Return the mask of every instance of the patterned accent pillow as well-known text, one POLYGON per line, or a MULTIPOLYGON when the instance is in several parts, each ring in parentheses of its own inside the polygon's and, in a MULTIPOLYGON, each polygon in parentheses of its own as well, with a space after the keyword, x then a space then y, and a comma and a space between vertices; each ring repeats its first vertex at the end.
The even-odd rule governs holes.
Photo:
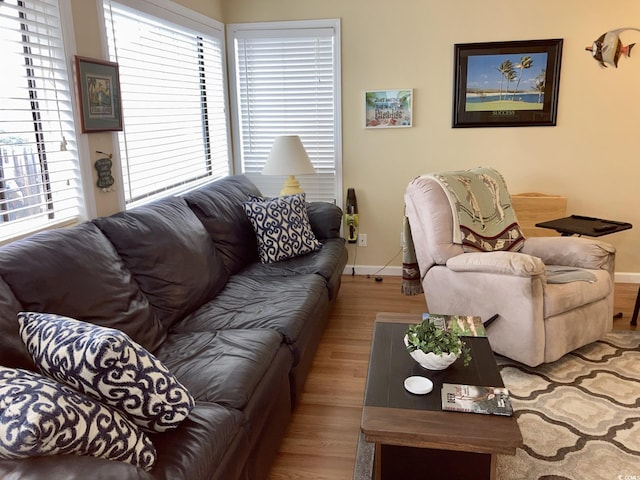
POLYGON ((0 459, 18 459, 36 456, 64 454, 79 454, 126 462, 150 471, 156 461, 156 451, 150 439, 122 414, 62 384, 33 372, 0 366, 0 459))
POLYGON ((295 195, 270 199, 260 199, 256 197, 250 197, 255 201, 249 201, 242 204, 246 214, 256 234, 260 259, 262 263, 272 263, 302 255, 318 250, 322 246, 311 229, 303 195, 295 195))
POLYGON ((35 363, 42 373, 127 414, 134 423, 148 430, 162 432, 175 427, 186 418, 194 407, 194 400, 189 392, 159 360, 119 330, 104 327, 53 314, 19 312, 18 317, 20 335, 35 363))

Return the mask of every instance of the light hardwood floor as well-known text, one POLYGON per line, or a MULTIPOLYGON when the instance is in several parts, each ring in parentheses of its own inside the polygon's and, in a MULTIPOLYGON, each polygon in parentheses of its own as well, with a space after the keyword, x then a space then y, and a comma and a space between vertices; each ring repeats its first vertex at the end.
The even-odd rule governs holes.
MULTIPOLYGON (((383 282, 376 282, 372 276, 343 276, 341 289, 328 325, 321 342, 303 392, 268 478, 272 480, 352 480, 373 323, 377 312, 421 313, 426 310, 424 296, 403 296, 400 291, 401 277, 383 277, 383 282)), ((629 325, 638 288, 636 284, 616 284, 614 312, 623 312, 623 317, 614 321, 614 329, 633 329, 629 325)))

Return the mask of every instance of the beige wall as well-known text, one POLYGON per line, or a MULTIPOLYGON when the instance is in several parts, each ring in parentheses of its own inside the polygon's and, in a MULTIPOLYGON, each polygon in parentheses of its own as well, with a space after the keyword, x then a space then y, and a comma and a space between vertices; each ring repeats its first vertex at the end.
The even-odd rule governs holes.
MULTIPOLYGON (((632 230, 604 237, 618 248, 616 272, 640 272, 638 181, 640 174, 640 31, 621 35, 625 43, 639 42, 637 55, 621 60, 618 69, 601 69, 584 48, 608 29, 630 26, 640 28, 640 1, 622 0, 613 8, 595 0, 546 0, 509 7, 504 1, 366 0, 224 0, 224 22, 335 18, 342 18, 343 152, 344 187, 356 188, 361 223, 360 232, 368 234, 368 247, 358 249, 357 262, 363 265, 384 265, 399 249, 404 187, 414 176, 431 171, 492 165, 503 173, 512 193, 535 191, 567 195, 568 212, 628 221, 636 226, 632 230), (454 43, 563 38, 564 43, 559 100, 558 125, 553 127, 451 129, 454 43), (415 123, 412 129, 367 130, 362 127, 364 89, 405 88, 414 88, 415 123)), ((400 257, 391 265, 400 265, 400 257)))
MULTIPOLYGON (((639 42, 630 59, 622 59, 618 69, 601 69, 584 48, 606 30, 627 26, 640 27, 640 1, 622 0, 612 8, 594 0, 540 0, 523 8, 505 8, 505 2, 460 0, 455 2, 428 0, 179 0, 182 4, 226 23, 327 18, 342 18, 343 170, 344 188, 354 187, 357 191, 362 233, 368 234, 368 247, 358 249, 358 264, 382 266, 398 252, 403 210, 403 194, 406 184, 416 175, 437 170, 492 166, 503 172, 512 193, 535 191, 568 196, 568 212, 628 221, 637 226, 629 231, 603 237, 618 247, 617 272, 640 272, 640 249, 636 248, 640 218, 636 195, 640 165, 638 150, 640 115, 640 32, 622 33, 624 43, 639 42), (457 43, 533 39, 564 38, 557 127, 451 129, 451 116, 453 72, 453 45, 457 43), (414 88, 414 128, 367 130, 362 127, 364 89, 414 88)), ((79 54, 98 57, 101 51, 94 2, 72 0, 79 54)), ((108 214, 116 207, 115 195, 95 191, 99 214, 108 214)), ((106 147, 100 146, 110 134, 91 134, 92 151, 106 147)), ((390 265, 401 265, 399 257, 390 265)))

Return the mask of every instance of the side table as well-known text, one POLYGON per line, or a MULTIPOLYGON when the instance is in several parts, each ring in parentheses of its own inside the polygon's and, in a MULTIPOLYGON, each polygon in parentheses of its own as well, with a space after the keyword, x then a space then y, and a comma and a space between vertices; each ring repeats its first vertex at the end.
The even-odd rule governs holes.
POLYGON ((571 216, 553 220, 537 223, 536 227, 553 229, 565 236, 578 235, 585 235, 593 237, 597 237, 630 229, 632 228, 632 224, 624 222, 577 215, 571 215, 571 216))
MULTIPOLYGON (((553 229, 565 236, 577 235, 579 236, 584 235, 594 237, 598 237, 633 228, 631 223, 577 215, 571 215, 571 216, 553 220, 537 223, 537 227, 553 229)), ((636 299, 633 315, 630 324, 636 327, 640 306, 640 289, 639 287, 636 299)), ((619 318, 623 314, 619 313, 614 317, 619 318)))

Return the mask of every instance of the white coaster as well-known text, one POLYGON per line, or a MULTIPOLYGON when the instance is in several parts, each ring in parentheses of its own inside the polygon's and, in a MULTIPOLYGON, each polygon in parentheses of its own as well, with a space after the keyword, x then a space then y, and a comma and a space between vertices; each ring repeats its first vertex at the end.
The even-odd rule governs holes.
POLYGON ((420 376, 410 376, 405 379, 404 384, 405 389, 414 394, 420 395, 430 393, 433 389, 433 383, 428 378, 420 376))

